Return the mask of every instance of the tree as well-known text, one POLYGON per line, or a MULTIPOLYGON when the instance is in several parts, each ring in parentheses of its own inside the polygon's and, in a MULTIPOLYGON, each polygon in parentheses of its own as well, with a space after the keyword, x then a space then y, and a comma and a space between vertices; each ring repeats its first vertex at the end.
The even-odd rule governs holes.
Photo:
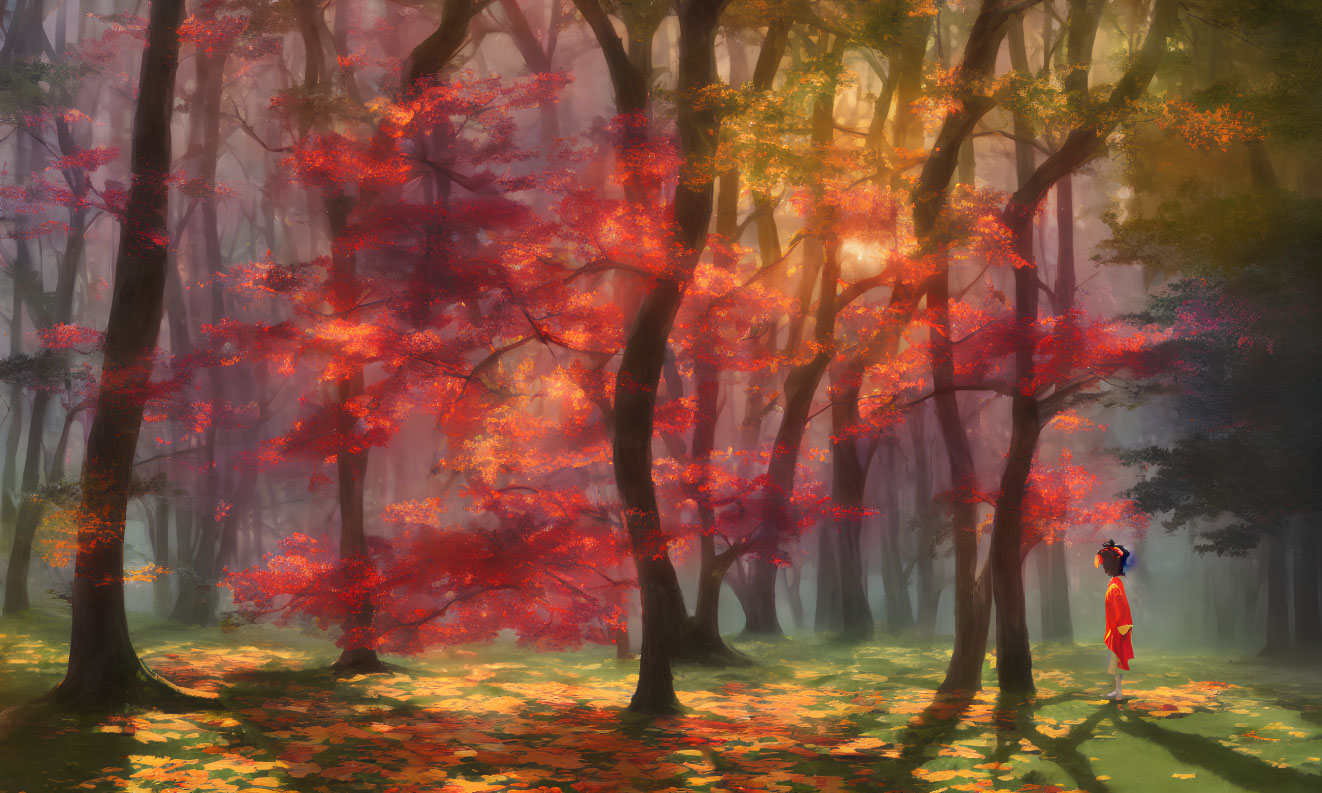
POLYGON ((651 449, 656 393, 670 329, 705 243, 712 210, 714 189, 711 175, 703 172, 704 160, 714 153, 719 111, 710 89, 717 82, 714 45, 718 22, 727 0, 689 0, 678 5, 680 40, 677 123, 683 169, 672 200, 675 236, 667 267, 646 292, 628 335, 616 379, 613 443, 615 472, 642 595, 643 629, 639 682, 629 708, 646 713, 666 713, 678 710, 671 669, 671 640, 687 616, 681 599, 677 601, 678 586, 662 532, 651 469, 651 449))
POLYGON ((66 678, 49 695, 57 702, 73 706, 111 707, 128 702, 180 696, 182 692, 148 670, 137 657, 128 633, 123 596, 123 542, 132 466, 150 383, 162 313, 166 257, 165 213, 170 162, 170 126, 183 4, 180 0, 160 0, 152 5, 134 118, 132 153, 133 182, 129 192, 119 249, 95 416, 90 430, 82 478, 83 499, 79 517, 77 558, 73 592, 73 621, 66 678))
MULTIPOLYGON (((1043 377, 1036 362, 1038 310, 1040 290, 1032 243, 1031 219, 1052 185, 1082 165, 1098 151, 1118 121, 1115 115, 1140 97, 1151 81, 1177 20, 1176 3, 1158 0, 1143 45, 1108 97, 1100 118, 1089 119, 1073 128, 1059 148, 1030 174, 1006 203, 1000 219, 1012 239, 1016 258, 1014 306, 1017 338, 1014 355, 1015 390, 1012 398, 1012 428, 1006 467, 1002 474, 992 534, 993 593, 996 604, 998 675, 1001 690, 1016 693, 1032 692, 1031 658, 1024 605, 1021 548, 1023 540, 1023 497, 1042 425, 1067 404, 1068 398, 1099 378, 1095 373, 1067 382, 1043 377)), ((1092 37, 1086 33, 1070 40, 1086 42, 1077 53, 1072 46, 1068 56, 1072 71, 1066 77, 1070 91, 1084 107, 1092 37)))

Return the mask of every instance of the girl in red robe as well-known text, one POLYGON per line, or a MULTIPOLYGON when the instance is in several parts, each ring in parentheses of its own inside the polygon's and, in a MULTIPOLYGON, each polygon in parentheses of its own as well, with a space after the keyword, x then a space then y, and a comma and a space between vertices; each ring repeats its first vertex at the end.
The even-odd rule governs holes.
POLYGON ((1128 550, 1108 539, 1096 556, 1095 566, 1101 567, 1112 577, 1105 596, 1105 629, 1104 641, 1112 654, 1108 672, 1115 677, 1115 689, 1106 696, 1111 699, 1118 700, 1123 698, 1122 686, 1123 672, 1130 670, 1129 662, 1134 656, 1132 645, 1132 617, 1123 581, 1125 565, 1130 555, 1128 550))

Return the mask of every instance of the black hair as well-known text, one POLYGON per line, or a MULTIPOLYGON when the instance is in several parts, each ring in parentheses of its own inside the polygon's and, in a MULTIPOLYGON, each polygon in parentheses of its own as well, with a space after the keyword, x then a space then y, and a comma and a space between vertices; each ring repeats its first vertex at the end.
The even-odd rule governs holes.
POLYGON ((1114 577, 1124 575, 1124 569, 1131 553, 1124 546, 1118 545, 1112 540, 1108 539, 1097 553, 1095 559, 1095 565, 1103 568, 1107 574, 1114 577))

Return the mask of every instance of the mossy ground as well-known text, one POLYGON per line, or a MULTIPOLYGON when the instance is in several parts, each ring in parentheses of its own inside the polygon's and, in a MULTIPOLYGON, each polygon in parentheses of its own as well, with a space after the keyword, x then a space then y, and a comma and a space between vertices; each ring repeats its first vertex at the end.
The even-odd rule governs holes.
MULTIPOLYGON (((264 626, 247 626, 231 632, 158 623, 134 624, 135 642, 148 665, 179 683, 220 693, 221 708, 192 714, 137 710, 98 716, 57 715, 0 729, 0 791, 396 791, 942 791, 1233 791, 1310 792, 1322 789, 1322 671, 1264 664, 1252 658, 1206 654, 1145 654, 1129 680, 1131 699, 1119 704, 1106 701, 1105 655, 1095 646, 1036 647, 1037 697, 1000 701, 993 686, 971 701, 933 702, 949 648, 884 637, 858 646, 813 639, 734 643, 757 662, 748 668, 683 667, 677 680, 685 716, 645 720, 624 713, 637 662, 616 662, 609 647, 569 653, 535 653, 507 646, 457 648, 419 658, 390 658, 399 669, 389 674, 337 680, 328 670, 339 651, 321 637, 264 626)), ((0 620, 0 710, 32 699, 59 682, 66 652, 67 616, 40 609, 21 618, 0 620)))

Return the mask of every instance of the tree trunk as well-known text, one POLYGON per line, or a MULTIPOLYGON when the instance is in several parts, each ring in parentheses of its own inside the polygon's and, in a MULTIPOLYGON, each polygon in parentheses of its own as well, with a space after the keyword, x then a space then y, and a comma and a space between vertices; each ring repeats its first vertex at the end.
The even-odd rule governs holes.
POLYGON ((696 416, 691 447, 692 460, 702 472, 692 488, 692 495, 698 509, 700 534, 700 565, 695 615, 685 626, 686 630, 675 641, 675 659, 710 663, 720 661, 742 663, 745 659, 726 645, 719 631, 719 599, 725 573, 742 548, 728 548, 719 554, 716 550, 716 517, 708 489, 710 480, 707 470, 714 447, 716 427, 720 412, 719 399, 720 384, 715 363, 706 353, 706 345, 700 345, 694 365, 696 416))
POLYGON ((1267 550, 1265 643, 1263 655, 1276 656, 1283 655, 1289 652, 1291 648, 1289 609, 1288 568, 1285 538, 1273 535, 1266 539, 1267 550))
POLYGON ((1048 543, 1040 543, 1034 550, 1035 563, 1039 590, 1039 641, 1050 641, 1049 636, 1054 624, 1054 614, 1050 592, 1052 560, 1048 551, 1048 543))
POLYGON ((929 458, 926 427, 926 405, 920 404, 909 414, 914 454, 914 515, 918 525, 914 565, 916 576, 917 613, 916 625, 921 636, 928 638, 934 635, 941 588, 937 585, 935 568, 937 545, 938 520, 933 504, 931 467, 929 458))
POLYGON ((14 615, 30 608, 28 590, 29 568, 34 537, 44 510, 43 504, 34 498, 39 482, 46 413, 52 393, 43 389, 34 394, 21 485, 22 493, 5 583, 4 615, 14 615))
POLYGON ((802 571, 792 560, 791 563, 783 568, 786 594, 795 631, 806 629, 806 614, 801 597, 802 571))
MULTIPOLYGON (((739 434, 738 448, 751 452, 745 458, 745 465, 751 468, 750 462, 761 443, 763 419, 774 406, 776 396, 770 393, 771 374, 765 369, 751 375, 745 394, 745 408, 739 434)), ((770 88, 784 55, 791 24, 789 18, 776 18, 770 23, 756 62, 751 85, 753 91, 765 91, 770 88)), ((760 264, 764 270, 780 264, 783 255, 771 196, 755 190, 752 194, 754 224, 760 264)), ((775 349, 776 322, 772 319, 753 340, 751 354, 755 357, 765 356, 775 349)))
MULTIPOLYGON (((1055 286, 1052 297, 1054 313, 1059 317, 1068 315, 1074 309, 1077 283, 1074 242, 1072 177, 1067 175, 1056 182, 1057 270, 1055 286)), ((1049 606, 1049 618, 1043 623, 1043 638, 1047 641, 1070 643, 1074 641, 1068 579, 1068 568, 1063 541, 1057 540, 1042 549, 1048 570, 1048 577, 1042 581, 1042 595, 1049 606)))
MULTIPOLYGON (((1033 253, 1031 221, 1050 188, 1083 164, 1099 149, 1119 118, 1106 117, 1105 122, 1089 121, 1071 131, 1062 144, 1036 168, 1030 168, 1033 154, 1021 143, 1017 143, 1019 186, 1001 213, 1001 222, 1014 242, 1016 256, 1023 261, 1014 268, 1016 336, 1015 360, 1016 384, 1011 403, 1012 430, 1007 459, 996 501, 991 556, 997 628, 998 677, 1003 693, 1028 694, 1034 690, 1024 601, 1022 567, 1023 504, 1040 428, 1040 408, 1034 385, 1035 375, 1034 356, 1038 314, 1040 277, 1033 253)), ((1141 49, 1111 93, 1105 106, 1118 112, 1136 100, 1150 82, 1166 46, 1167 37, 1177 21, 1177 3, 1173 0, 1156 0, 1150 29, 1141 49)), ((1069 19, 1070 58, 1074 68, 1065 79, 1068 91, 1086 94, 1093 37, 1099 16, 1082 14, 1069 19)), ((1022 27, 1012 26, 1011 56, 1018 70, 1027 68, 1022 50, 1022 27)))
POLYGON ((898 466, 898 447, 892 443, 884 448, 885 473, 880 476, 884 494, 878 501, 884 511, 882 520, 881 553, 881 567, 886 615, 887 630, 892 634, 910 630, 914 624, 913 611, 900 541, 903 523, 901 512, 902 506, 900 497, 901 475, 898 466))
MULTIPOLYGON (((820 231, 806 241, 797 310, 791 318, 785 349, 787 356, 797 354, 804 331, 814 291, 818 294, 814 331, 817 353, 807 362, 792 369, 784 383, 785 406, 768 466, 766 504, 757 533, 750 600, 754 608, 746 614, 746 634, 777 636, 783 634, 776 612, 775 582, 778 570, 772 560, 796 519, 793 502, 797 464, 813 398, 834 354, 837 293, 840 270, 838 252, 839 242, 831 229, 831 209, 821 208, 812 225, 820 231)), ((834 133, 835 78, 818 94, 812 109, 812 139, 816 145, 829 145, 834 133)), ((843 39, 829 47, 830 58, 836 61, 843 56, 843 39)), ((817 44, 827 51, 828 33, 821 33, 817 44)))
POLYGON ((714 537, 704 534, 700 539, 700 551, 701 557, 696 608, 693 618, 688 622, 686 635, 682 639, 674 654, 675 660, 712 664, 746 665, 750 662, 746 657, 728 646, 720 634, 719 615, 720 595, 727 571, 738 556, 735 549, 728 548, 717 554, 714 537))
POLYGON ((950 330, 948 273, 943 273, 932 280, 927 293, 929 309, 932 313, 936 330, 931 337, 935 411, 945 444, 952 485, 952 536, 955 572, 955 633, 952 657, 940 691, 970 693, 981 690, 991 607, 991 583, 990 566, 978 571, 979 540, 975 494, 977 482, 971 447, 955 391, 951 390, 954 382, 953 347, 950 330))
MULTIPOLYGON (((547 49, 534 33, 528 20, 517 0, 498 0, 509 24, 508 31, 521 55, 530 74, 536 76, 550 75, 553 70, 552 58, 547 49)), ((560 134, 558 105, 554 98, 545 98, 539 102, 540 126, 540 144, 544 156, 550 156, 555 142, 560 134)))
MULTIPOLYGON (((18 490, 18 455, 24 423, 24 396, 22 387, 15 383, 10 392, 9 427, 6 436, 3 466, 3 472, 0 476, 0 544, 8 544, 12 541, 17 515, 18 502, 20 498, 18 490)), ((22 309, 20 297, 16 288, 12 309, 15 320, 11 320, 11 355, 21 354, 21 332, 17 329, 21 324, 22 309)))
POLYGON ((1310 525, 1305 518, 1298 518, 1294 529, 1293 568, 1294 591, 1295 639, 1298 648, 1315 651, 1322 648, 1322 611, 1319 607, 1319 583, 1318 564, 1322 562, 1319 552, 1322 547, 1317 528, 1310 525))
MULTIPOLYGON (((986 632, 985 625, 989 607, 985 595, 986 575, 977 575, 977 545, 976 510, 970 496, 976 486, 972 460, 954 392, 949 389, 953 383, 953 353, 950 347, 937 344, 939 333, 933 339, 933 368, 936 409, 948 452, 954 498, 952 527, 955 547, 956 588, 955 607, 956 624, 955 645, 947 675, 939 690, 973 692, 981 688, 981 668, 985 652, 986 632), (937 379, 943 371, 947 377, 945 383, 937 379)), ((946 243, 938 237, 938 223, 947 206, 949 185, 958 164, 961 146, 969 139, 977 121, 993 107, 993 100, 977 93, 973 86, 993 72, 1006 21, 1010 20, 999 2, 984 3, 971 27, 960 64, 956 69, 959 84, 969 87, 960 90, 956 107, 945 118, 920 173, 914 189, 914 234, 925 251, 938 254, 946 243)), ((947 306, 945 325, 948 329, 948 272, 944 269, 927 284, 928 307, 947 306)), ((916 306, 918 295, 908 297, 916 306)))
MULTIPOLYGON (((719 601, 725 573, 744 548, 728 548, 718 554, 716 550, 716 515, 708 490, 710 481, 709 470, 720 409, 720 370, 709 352, 718 339, 704 337, 695 348, 694 373, 696 405, 696 415, 690 457, 701 469, 700 479, 692 487, 693 496, 699 514, 700 542, 700 563, 697 598, 694 616, 688 621, 686 634, 677 639, 674 659, 711 663, 715 662, 743 664, 748 660, 729 648, 719 631, 719 601)), ((734 236, 737 225, 739 175, 737 169, 723 172, 718 180, 715 210, 716 233, 728 240, 734 236)), ((715 263, 726 270, 735 264, 727 255, 717 254, 715 263)), ((731 80, 733 85, 738 77, 732 73, 731 80)))
POLYGON ((1050 578, 1049 595, 1053 602, 1052 613, 1053 620, 1050 630, 1045 637, 1049 641, 1073 643, 1074 639, 1068 573, 1068 565, 1063 542, 1058 541, 1049 545, 1046 550, 1050 559, 1050 578))
POLYGON ((1016 246, 1016 252, 1025 264, 1015 267, 1015 315, 1018 328, 1015 356, 1016 386, 1011 401, 1011 435, 1006 463, 1000 480, 993 521, 990 560, 993 571, 992 587, 996 609, 997 672, 1001 691, 1026 695, 1034 690, 1031 654, 1026 615, 1022 568, 1023 508, 1040 430, 1038 400, 1031 386, 1035 374, 1034 357, 1039 291, 1037 270, 1033 261, 1031 214, 1007 218, 1016 246))
POLYGON ((132 148, 132 180, 118 252, 96 413, 89 434, 82 480, 83 499, 73 591, 73 617, 67 673, 50 696, 70 706, 115 707, 131 702, 178 696, 180 691, 149 671, 139 660, 129 638, 123 592, 123 557, 125 520, 133 463, 161 320, 167 253, 165 213, 168 197, 164 182, 170 172, 170 126, 179 47, 178 30, 183 10, 182 0, 157 0, 151 6, 134 120, 132 148))
MULTIPOLYGON (((336 387, 336 397, 340 418, 339 433, 347 445, 337 451, 338 504, 341 518, 339 552, 340 560, 350 575, 365 573, 372 563, 368 551, 365 532, 364 491, 369 449, 356 441, 356 404, 365 394, 364 370, 360 365, 351 367, 350 372, 339 380, 336 387)), ((333 278, 337 282, 332 290, 332 309, 339 313, 352 307, 359 288, 356 282, 356 255, 347 239, 347 231, 354 200, 339 194, 324 198, 331 236, 333 278)), ((381 672, 386 669, 375 651, 372 627, 375 611, 369 595, 352 606, 351 615, 345 627, 344 649, 333 665, 334 670, 343 674, 359 674, 381 672)))
MULTIPOLYGON (((153 548, 156 565, 164 571, 171 565, 169 520, 170 516, 169 502, 161 496, 156 502, 155 516, 152 528, 154 532, 153 548)), ((173 576, 165 572, 159 572, 153 583, 154 607, 154 615, 158 618, 164 618, 168 616, 170 605, 171 585, 173 576)))
MULTIPOLYGON (((212 322, 220 322, 225 315, 224 293, 221 278, 224 269, 216 194, 217 171, 221 138, 221 105, 226 54, 222 51, 198 53, 196 57, 197 102, 194 107, 192 135, 201 137, 198 159, 198 180, 206 192, 199 201, 201 228, 201 259, 212 282, 210 289, 210 314, 212 322)), ((223 542, 223 518, 216 515, 224 490, 219 446, 224 436, 214 421, 206 428, 200 477, 202 497, 194 502, 197 538, 188 560, 194 574, 186 581, 181 577, 172 618, 191 625, 208 625, 213 621, 216 609, 216 583, 221 570, 219 556, 223 542)), ((225 403, 229 373, 212 366, 208 373, 211 386, 210 400, 217 405, 225 403)), ((185 327, 181 331, 174 326, 185 321, 184 313, 171 311, 170 336, 172 346, 182 338, 184 349, 174 351, 179 355, 190 348, 185 327)), ((179 287, 170 282, 166 289, 172 293, 179 287)), ((172 308, 176 300, 170 294, 172 308)))
POLYGON ((821 524, 818 529, 816 596, 814 615, 814 630, 818 632, 837 633, 842 630, 841 603, 841 585, 837 541, 839 529, 833 520, 821 524))
POLYGON ((864 357, 855 357, 849 363, 832 393, 832 468, 833 518, 821 529, 827 533, 834 533, 840 616, 839 629, 844 637, 854 640, 870 637, 874 630, 874 619, 868 602, 862 552, 863 493, 867 470, 861 457, 858 440, 862 421, 859 409, 862 380, 866 366, 864 357))
MULTIPOLYGON (((679 710, 671 668, 671 641, 688 618, 661 526, 651 469, 654 407, 667 341, 676 314, 705 242, 713 208, 714 188, 710 179, 685 179, 676 184, 673 206, 677 249, 673 266, 657 279, 644 298, 628 335, 616 379, 613 456, 617 484, 640 584, 643 612, 643 631, 638 685, 628 708, 647 713, 672 713, 679 710)), ((713 107, 696 105, 688 98, 716 82, 714 46, 719 17, 725 3, 718 0, 693 0, 679 7, 680 46, 677 107, 680 149, 690 170, 714 152, 719 123, 713 107)))
POLYGON ((790 534, 795 517, 793 499, 798 459, 814 396, 833 356, 836 291, 839 277, 838 244, 833 237, 826 242, 814 337, 820 351, 806 363, 796 367, 787 376, 784 384, 785 406, 768 467, 766 504, 757 538, 758 558, 754 560, 750 599, 753 609, 746 616, 746 634, 778 636, 783 634, 776 612, 775 586, 777 567, 772 561, 782 540, 790 534))
MULTIPOLYGON (((3 474, 0 484, 0 536, 8 543, 18 544, 16 523, 21 501, 25 499, 22 489, 18 487, 18 456, 23 428, 24 412, 24 395, 22 386, 16 381, 11 390, 10 409, 10 424, 6 439, 3 474)), ((27 288, 40 288, 40 278, 34 279, 29 242, 26 238, 27 216, 21 213, 15 219, 16 250, 12 270, 12 301, 9 328, 11 357, 22 353, 23 317, 27 288)), ((33 170, 32 151, 35 145, 30 134, 21 134, 17 141, 15 171, 19 179, 27 179, 33 170)), ((12 50, 11 41, 17 41, 16 25, 11 27, 5 42, 5 52, 12 50)), ((11 613, 7 595, 5 613, 11 613)), ((22 609, 27 609, 25 594, 22 609)), ((19 552, 16 546, 12 554, 19 552)))

